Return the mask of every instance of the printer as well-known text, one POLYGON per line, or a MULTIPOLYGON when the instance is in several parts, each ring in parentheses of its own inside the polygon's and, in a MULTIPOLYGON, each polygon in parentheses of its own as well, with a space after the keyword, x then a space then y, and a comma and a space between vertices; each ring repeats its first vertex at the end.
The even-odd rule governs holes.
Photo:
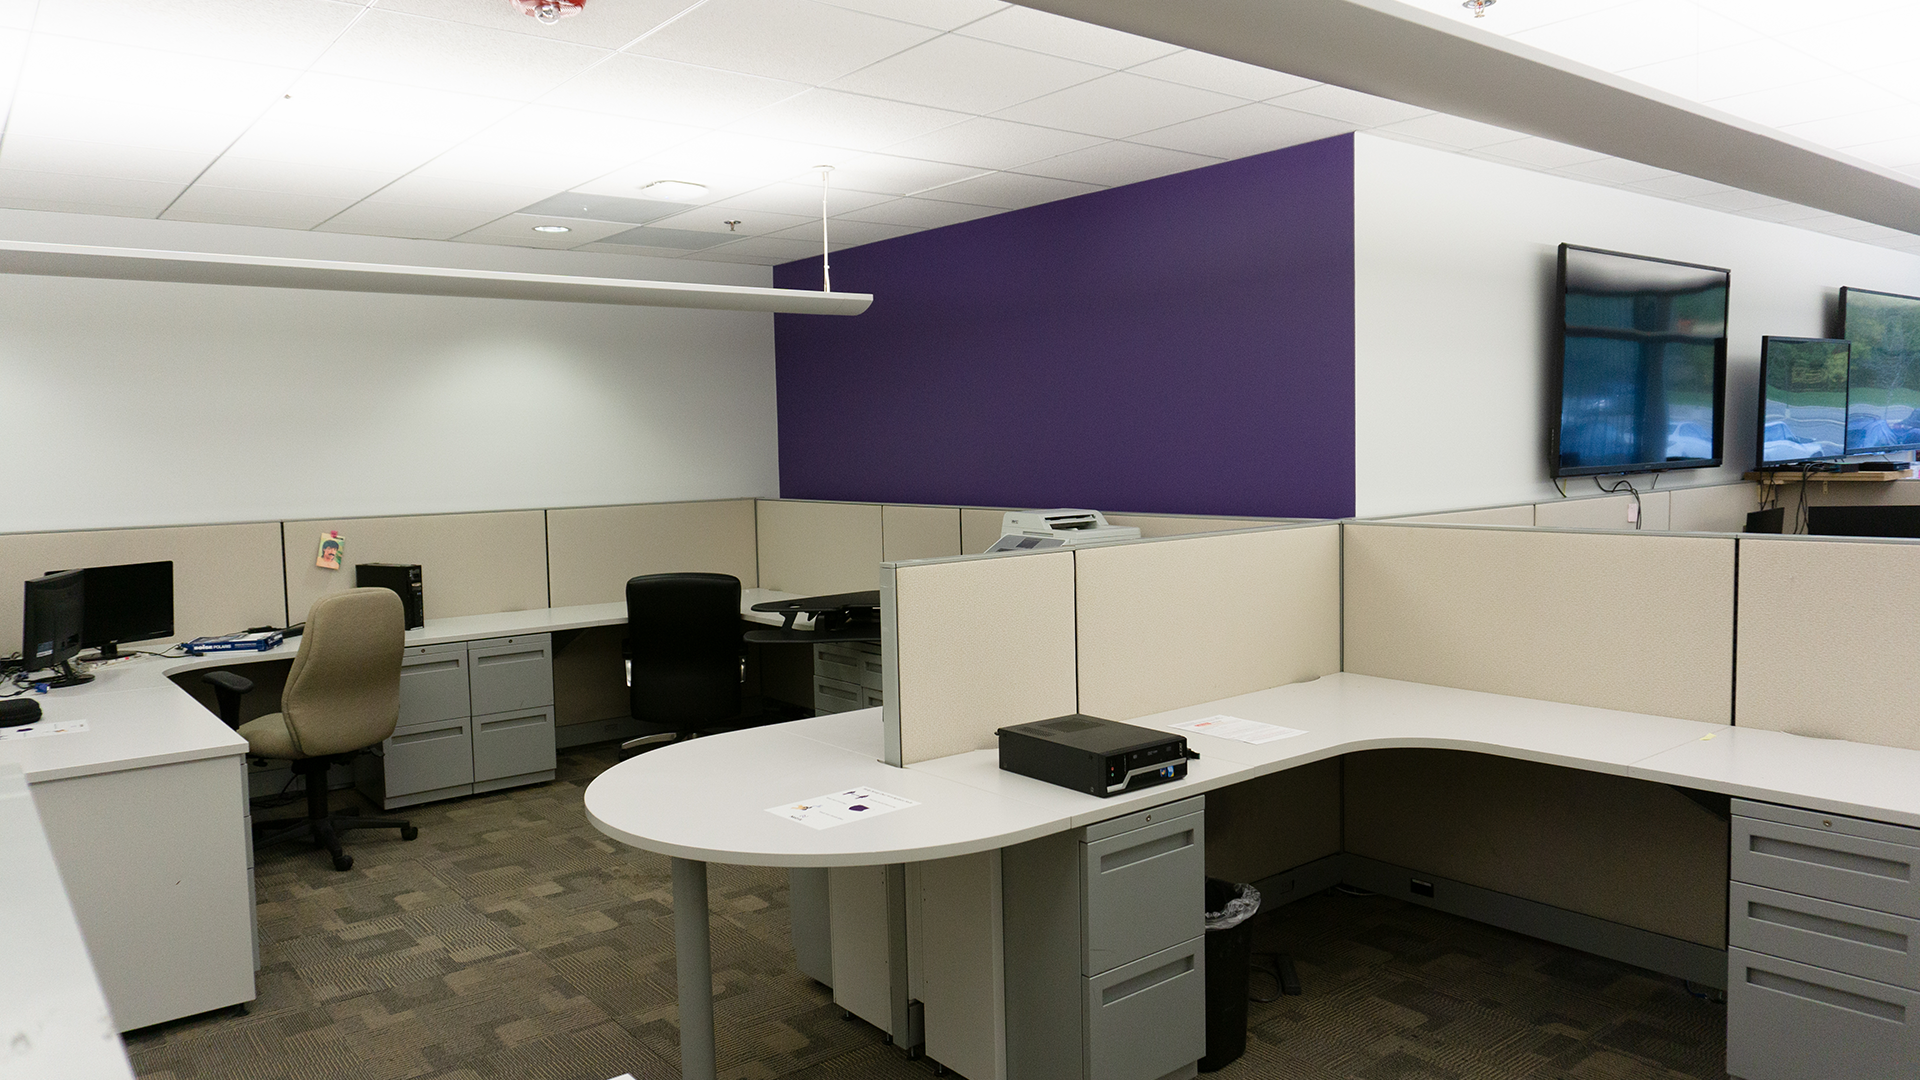
POLYGON ((1002 535, 987 552, 1035 550, 1108 541, 1138 539, 1141 534, 1137 527, 1111 525, 1098 510, 1057 509, 1045 511, 1016 511, 1006 513, 1003 520, 1002 535))

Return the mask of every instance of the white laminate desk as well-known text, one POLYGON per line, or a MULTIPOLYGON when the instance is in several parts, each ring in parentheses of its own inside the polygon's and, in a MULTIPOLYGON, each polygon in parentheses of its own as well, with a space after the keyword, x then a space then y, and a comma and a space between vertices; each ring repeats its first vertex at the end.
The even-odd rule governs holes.
MULTIPOLYGON (((91 951, 118 1029, 124 1031, 250 1001, 256 996, 251 841, 245 758, 248 743, 169 679, 196 670, 291 659, 300 645, 296 638, 268 651, 181 657, 138 657, 98 666, 90 683, 29 697, 40 702, 46 721, 86 720, 87 731, 0 741, 0 765, 17 765, 31 787, 74 911, 91 951)), ((405 634, 409 646, 622 624, 628 619, 624 602, 438 619, 405 634)), ((754 604, 792 596, 759 589, 742 591, 742 618, 777 624, 780 617, 748 610, 754 604)))
POLYGON ((1186 779, 1101 799, 1000 770, 995 751, 978 751, 897 768, 875 761, 880 721, 877 709, 735 733, 666 748, 622 763, 596 778, 586 793, 587 816, 607 836, 673 857, 683 1077, 706 1080, 715 1076, 705 863, 789 866, 875 865, 936 859, 1006 847, 1342 754, 1385 748, 1432 748, 1470 751, 1636 778, 1881 821, 1920 826, 1920 753, 1340 673, 1134 720, 1154 729, 1219 712, 1299 729, 1304 734, 1257 746, 1194 734, 1188 744, 1199 753, 1186 779), (767 807, 862 784, 918 801, 919 805, 819 832, 765 812, 767 807))

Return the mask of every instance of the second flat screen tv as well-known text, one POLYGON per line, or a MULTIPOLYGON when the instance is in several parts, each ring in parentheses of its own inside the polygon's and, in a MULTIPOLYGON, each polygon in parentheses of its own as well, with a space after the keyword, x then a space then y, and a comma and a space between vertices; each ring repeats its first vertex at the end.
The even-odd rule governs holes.
POLYGON ((1553 477, 1633 473, 1720 465, 1730 271, 1724 269, 1561 244, 1559 251, 1559 354, 1551 372, 1556 406, 1550 428, 1549 465, 1553 477))
POLYGON ((1847 425, 1849 341, 1768 336, 1762 339, 1758 445, 1756 460, 1762 469, 1844 456, 1847 425))
POLYGON ((1851 342, 1846 440, 1846 454, 1857 455, 1920 448, 1920 298, 1843 287, 1840 292, 1842 336, 1851 342))

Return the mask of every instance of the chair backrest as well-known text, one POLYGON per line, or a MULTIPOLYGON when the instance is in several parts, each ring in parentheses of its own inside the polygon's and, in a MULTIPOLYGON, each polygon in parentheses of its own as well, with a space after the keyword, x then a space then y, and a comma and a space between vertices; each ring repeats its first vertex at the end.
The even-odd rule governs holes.
POLYGON ((733 718, 740 713, 740 579, 729 575, 705 573, 668 573, 630 578, 626 587, 631 664, 630 708, 635 719, 686 729, 733 718))
POLYGON ((298 748, 310 758, 345 753, 377 745, 391 735, 398 720, 401 664, 404 645, 404 611, 398 594, 386 588, 357 588, 321 597, 310 608, 304 633, 282 694, 282 712, 298 748))

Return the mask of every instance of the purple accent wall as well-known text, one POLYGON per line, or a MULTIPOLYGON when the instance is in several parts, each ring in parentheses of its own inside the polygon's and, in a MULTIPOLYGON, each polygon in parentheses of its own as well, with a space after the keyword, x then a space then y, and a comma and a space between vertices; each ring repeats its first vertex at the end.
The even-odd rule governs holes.
MULTIPOLYGON (((847 250, 833 257, 834 288, 875 294, 873 306, 860 317, 775 316, 781 495, 790 498, 1044 507, 1069 506, 1118 511, 1342 518, 1355 510, 1353 139, 1343 136, 847 250)), ((819 288, 818 258, 776 267, 779 288, 819 288)))

